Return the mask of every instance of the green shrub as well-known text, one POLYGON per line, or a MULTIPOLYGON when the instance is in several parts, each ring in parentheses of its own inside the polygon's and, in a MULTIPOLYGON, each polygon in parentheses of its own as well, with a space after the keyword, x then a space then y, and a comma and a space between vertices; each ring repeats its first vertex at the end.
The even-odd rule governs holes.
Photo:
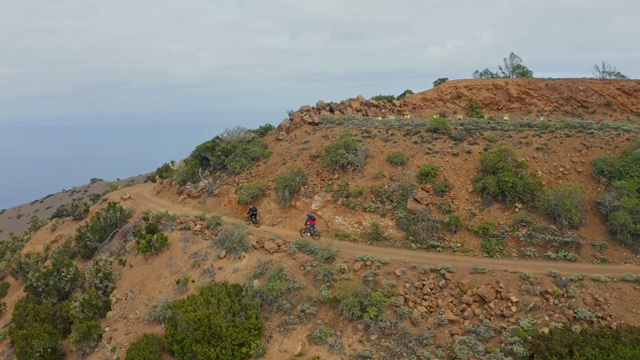
POLYGON ((27 330, 17 331, 10 331, 11 342, 13 343, 14 347, 13 351, 17 359, 31 359, 54 360, 59 360, 64 358, 64 353, 61 335, 57 332, 48 324, 33 324, 33 327, 27 330))
POLYGON ((73 260, 66 258, 53 258, 51 266, 43 266, 37 270, 34 270, 27 279, 24 289, 25 293, 32 297, 41 301, 50 301, 57 303, 64 301, 79 287, 81 280, 81 273, 76 264, 73 260))
POLYGON ((236 192, 238 196, 237 200, 238 204, 250 204, 261 198, 265 196, 267 189, 267 187, 265 183, 259 180, 252 182, 241 185, 236 188, 236 192))
POLYGON ((442 117, 437 117, 430 120, 426 128, 426 130, 432 133, 447 135, 451 134, 452 128, 449 122, 446 118, 442 117))
POLYGON ((586 212, 584 207, 586 200, 586 196, 578 186, 571 184, 563 184, 560 188, 547 190, 544 194, 542 202, 544 211, 552 220, 565 227, 577 228, 585 224, 586 218, 586 212))
POLYGON ((306 183, 306 175, 303 169, 299 168, 295 168, 286 173, 275 178, 275 192, 282 207, 289 207, 293 196, 299 193, 301 189, 306 183))
POLYGON ((471 102, 468 109, 467 114, 470 118, 481 119, 485 117, 485 116, 482 110, 479 105, 475 102, 471 102))
POLYGON ((435 193, 439 196, 443 196, 450 192, 453 187, 453 185, 448 179, 444 179, 439 182, 433 186, 433 189, 435 193))
POLYGON ((272 154, 267 148, 267 143, 262 137, 268 129, 255 131, 240 127, 227 129, 221 134, 208 141, 198 145, 184 161, 183 165, 175 171, 173 177, 178 185, 183 186, 190 182, 195 183, 199 182, 202 172, 221 173, 234 176, 242 173, 250 169, 256 161, 268 157, 272 154))
POLYGON ((337 140, 326 146, 321 156, 326 166, 333 170, 360 171, 364 168, 367 156, 367 150, 363 144, 353 139, 351 133, 347 131, 343 131, 338 137, 337 140))
POLYGON ((73 237, 67 237, 62 243, 55 248, 52 252, 51 258, 55 258, 59 257, 73 259, 77 256, 77 249, 73 246, 73 237))
POLYGON ((516 203, 533 204, 539 197, 544 187, 542 181, 532 173, 527 172, 528 165, 526 161, 517 159, 514 150, 502 144, 492 151, 484 152, 481 156, 481 174, 474 179, 474 184, 475 190, 481 194, 486 201, 490 201, 494 200, 512 205, 516 203))
POLYGON ((408 89, 404 91, 399 95, 397 96, 397 100, 401 100, 405 98, 408 95, 414 94, 414 92, 412 90, 408 89))
POLYGON ((365 231, 364 235, 365 239, 369 241, 374 242, 386 241, 389 237, 389 235, 384 232, 384 231, 378 222, 374 221, 370 223, 369 230, 365 231))
POLYGON ((252 290, 255 298, 269 306, 275 310, 280 310, 289 307, 289 299, 293 293, 304 289, 304 284, 297 281, 291 277, 291 273, 288 267, 282 265, 269 270, 265 279, 259 284, 260 285, 252 290))
POLYGON ((450 78, 444 77, 443 78, 439 78, 433 82, 433 86, 434 88, 450 80, 448 79, 450 78))
POLYGON ((164 341, 162 337, 156 334, 143 334, 143 335, 130 344, 127 350, 125 360, 163 360, 162 354, 164 349, 164 341))
POLYGON ((81 220, 85 218, 89 214, 90 206, 89 204, 83 201, 75 200, 71 202, 60 206, 54 211, 50 219, 71 217, 75 220, 81 220))
POLYGON ((606 326, 601 326, 593 329, 585 328, 578 332, 572 330, 569 323, 560 328, 554 328, 547 334, 540 332, 535 332, 527 345, 529 352, 537 359, 565 359, 569 360, 588 359, 613 359, 628 360, 640 358, 640 349, 637 345, 640 340, 640 327, 624 324, 620 324, 613 328, 606 326))
POLYGON ((88 259, 92 258, 99 246, 109 240, 118 229, 127 222, 133 211, 125 209, 116 202, 108 202, 106 207, 95 213, 88 222, 78 227, 74 240, 79 253, 83 258, 88 259))
POLYGON ((495 238, 486 238, 481 241, 481 246, 483 251, 490 257, 494 257, 495 255, 503 253, 505 250, 504 246, 500 240, 495 238))
POLYGON ((640 252, 640 142, 636 142, 630 146, 614 161, 615 165, 611 173, 611 182, 607 191, 599 195, 596 201, 597 210, 602 214, 609 231, 615 239, 636 253, 640 252))
POLYGON ((161 232, 161 228, 160 219, 147 215, 142 217, 142 223, 134 225, 133 236, 136 242, 138 251, 142 253, 146 256, 147 253, 152 252, 157 253, 166 248, 168 245, 169 238, 165 233, 161 232))
POLYGON ((164 179, 171 178, 175 172, 173 168, 175 164, 175 163, 172 159, 171 163, 166 163, 166 162, 155 170, 154 175, 151 180, 155 182, 155 177, 159 177, 160 179, 164 179))
POLYGON ((74 322, 71 328, 72 330, 69 336, 69 342, 76 353, 78 353, 85 356, 93 352, 96 347, 99 343, 102 337, 102 329, 101 325, 98 321, 91 319, 83 319, 74 322))
POLYGON ((432 183, 435 178, 439 175, 440 171, 439 167, 437 165, 428 163, 422 166, 419 170, 417 176, 418 183, 423 184, 432 183))
POLYGON ((380 291, 367 286, 361 283, 345 283, 339 290, 337 296, 338 306, 342 315, 345 319, 353 321, 363 319, 371 320, 382 316, 384 307, 390 303, 390 299, 380 291))
POLYGON ((17 256, 13 261, 9 272, 12 277, 17 280, 22 280, 26 281, 30 274, 35 271, 39 269, 44 262, 41 254, 33 252, 28 252, 22 256, 17 256))
POLYGON ((251 249, 251 245, 247 236, 246 230, 241 226, 227 226, 218 234, 214 240, 214 242, 219 248, 224 250, 231 254, 238 254, 249 251, 251 249))
POLYGON ((98 257, 93 260, 85 273, 84 279, 84 283, 86 287, 95 289, 99 295, 108 298, 115 288, 116 276, 112 265, 113 261, 106 257, 98 257))
POLYGON ((461 216, 456 214, 452 214, 452 215, 447 216, 444 221, 448 228, 451 233, 457 233, 457 232, 465 227, 465 225, 463 221, 461 216))
POLYGON ((336 271, 331 265, 327 264, 322 264, 316 268, 314 278, 315 280, 324 283, 329 284, 334 281, 337 277, 336 271))
POLYGON ((383 102, 391 102, 397 98, 393 95, 377 95, 371 98, 371 99, 376 101, 383 102))
POLYGON ((387 156, 386 161, 390 164, 396 166, 400 166, 404 165, 408 163, 409 159, 402 151, 393 151, 387 156))
POLYGON ((12 314, 12 325, 9 329, 8 334, 14 347, 15 357, 21 359, 62 359, 64 354, 62 345, 62 341, 71 331, 71 321, 69 317, 70 302, 55 304, 49 301, 38 302, 34 297, 24 296, 17 301, 12 314))
POLYGON ((440 232, 443 227, 443 222, 433 217, 428 207, 418 212, 409 211, 402 216, 397 218, 398 226, 401 230, 405 231, 405 235, 410 242, 431 247, 441 247, 445 245, 441 243, 441 237, 440 232))
POLYGON ((261 317, 258 304, 248 296, 248 290, 241 285, 222 282, 202 286, 198 294, 189 296, 171 303, 171 315, 167 318, 165 328, 165 345, 170 352, 180 359, 209 359, 213 360, 236 359, 246 359, 262 353, 261 339, 264 332, 264 323, 261 317))
POLYGON ((608 154, 607 154, 600 157, 596 158, 592 161, 593 168, 592 172, 593 176, 599 179, 607 179, 611 177, 616 167, 616 161, 614 157, 608 154))
POLYGON ((9 282, 5 280, 6 281, 0 281, 0 299, 5 297, 8 293, 8 290, 10 286, 9 282))

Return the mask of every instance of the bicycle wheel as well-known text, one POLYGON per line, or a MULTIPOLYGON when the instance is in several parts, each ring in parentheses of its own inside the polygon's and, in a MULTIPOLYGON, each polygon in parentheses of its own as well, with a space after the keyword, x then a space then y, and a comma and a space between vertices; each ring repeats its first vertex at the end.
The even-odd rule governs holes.
POLYGON ((256 228, 259 228, 260 226, 260 220, 259 222, 258 218, 256 218, 254 223, 253 223, 256 228))
POLYGON ((319 239, 320 238, 320 234, 316 229, 315 231, 311 233, 311 237, 315 240, 319 239))
POLYGON ((245 221, 246 225, 250 225, 251 223, 250 215, 249 217, 248 215, 245 219, 245 221))
POLYGON ((305 227, 303 227, 300 231, 300 236, 303 237, 309 236, 308 229, 305 227))

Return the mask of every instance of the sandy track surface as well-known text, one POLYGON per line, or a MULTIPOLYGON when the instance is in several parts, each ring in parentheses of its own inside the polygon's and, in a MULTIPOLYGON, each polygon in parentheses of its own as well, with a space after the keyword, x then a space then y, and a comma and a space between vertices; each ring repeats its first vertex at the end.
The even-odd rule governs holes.
MULTIPOLYGON (((539 273, 545 273, 551 268, 567 274, 582 273, 616 276, 626 272, 635 273, 640 273, 640 267, 632 264, 600 264, 578 263, 538 260, 480 258, 419 250, 385 247, 342 241, 323 236, 321 241, 330 243, 344 255, 351 257, 358 255, 366 255, 403 261, 420 265, 427 264, 431 265, 450 264, 456 268, 469 270, 475 265, 495 270, 539 273)), ((191 215, 202 214, 201 210, 156 196, 152 183, 133 186, 126 189, 139 208, 149 210, 191 215)), ((281 227, 272 227, 263 225, 259 228, 250 228, 255 234, 266 235, 275 234, 290 239, 299 238, 299 229, 294 225, 288 224, 281 227)), ((226 216, 223 218, 228 221, 242 220, 226 216)))

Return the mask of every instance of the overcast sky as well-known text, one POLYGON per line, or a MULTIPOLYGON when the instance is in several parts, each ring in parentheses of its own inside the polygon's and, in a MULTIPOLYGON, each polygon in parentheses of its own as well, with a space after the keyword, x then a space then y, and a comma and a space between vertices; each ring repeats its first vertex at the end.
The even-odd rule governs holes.
POLYGON ((634 79, 640 78, 640 1, 634 0, 527 0, 469 0, 465 1, 445 0, 322 0, 227 0, 0 0, 0 122, 97 118, 182 120, 189 116, 206 117, 210 112, 234 114, 253 122, 278 124, 289 110, 321 100, 336 101, 359 95, 398 94, 408 88, 415 92, 428 90, 439 77, 470 78, 475 69, 495 69, 510 52, 515 52, 537 77, 592 77, 592 66, 604 60, 634 79))

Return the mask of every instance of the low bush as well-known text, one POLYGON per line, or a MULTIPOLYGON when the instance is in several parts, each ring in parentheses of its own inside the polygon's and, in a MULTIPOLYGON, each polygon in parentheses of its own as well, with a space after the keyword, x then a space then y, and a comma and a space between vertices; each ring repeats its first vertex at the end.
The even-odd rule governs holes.
POLYGON ((417 176, 418 183, 422 184, 431 183, 433 182, 435 178, 439 175, 440 170, 438 166, 434 164, 424 164, 419 170, 417 176))
POLYGON ((299 168, 295 168, 286 173, 275 178, 275 192, 282 207, 289 207, 293 196, 299 193, 301 189, 307 182, 306 175, 303 169, 299 168))
POLYGON ((537 201, 544 188, 542 181, 534 174, 527 171, 528 165, 526 161, 517 159, 514 150, 502 144, 492 151, 482 153, 481 158, 481 173, 474 180, 474 187, 483 197, 486 202, 496 201, 512 205, 516 203, 533 204, 537 201))
POLYGON ((16 302, 12 315, 12 326, 8 329, 8 334, 14 347, 14 353, 17 359, 62 359, 64 355, 62 342, 71 331, 71 320, 69 316, 70 302, 55 304, 49 301, 38 302, 34 297, 24 296, 16 302), (47 357, 40 357, 45 353, 47 357))
POLYGON ((585 209, 586 197, 582 190, 578 186, 570 184, 565 184, 556 189, 552 189, 545 191, 542 201, 543 210, 547 216, 557 223, 564 227, 577 228, 585 224, 586 218, 586 213, 585 209))
POLYGON ((367 241, 376 242, 384 241, 388 240, 389 236, 382 228, 378 222, 371 222, 368 230, 364 232, 363 236, 367 241))
POLYGON ((161 179, 165 179, 170 178, 172 177, 175 171, 174 172, 173 166, 175 165, 175 161, 172 160, 171 163, 166 163, 166 162, 155 170, 154 174, 151 179, 154 183, 155 181, 155 177, 157 177, 161 179))
POLYGON ((33 252, 28 252, 22 256, 15 257, 11 264, 11 269, 10 267, 9 273, 14 279, 18 280, 22 280, 26 281, 30 274, 35 271, 39 269, 44 262, 41 254, 33 252))
POLYGON ((447 135, 451 134, 452 130, 452 127, 447 119, 441 116, 431 119, 430 119, 427 125, 426 130, 433 133, 447 135))
POLYGON ((168 244, 169 239, 167 235, 161 231, 161 224, 159 219, 145 214, 142 218, 142 223, 136 224, 133 230, 133 236, 136 242, 138 251, 146 255, 147 253, 152 252, 157 253, 166 248, 168 244))
POLYGON ((263 353, 261 341, 264 330, 264 322, 261 317, 259 306, 254 300, 247 296, 248 290, 239 284, 214 283, 200 287, 199 293, 170 303, 171 313, 167 318, 165 328, 165 347, 175 356, 182 359, 209 359, 213 360, 238 359, 246 359, 263 353))
POLYGON ((93 352, 96 347, 99 343, 102 337, 102 328, 100 323, 95 320, 86 318, 74 322, 71 328, 72 330, 69 336, 69 342, 73 350, 83 356, 83 357, 93 352))
POLYGON ((162 354, 164 349, 164 341, 162 337, 156 334, 143 334, 143 335, 130 344, 125 357, 125 360, 163 360, 162 354))
POLYGON ((189 183, 196 183, 200 181, 203 173, 221 173, 231 175, 238 175, 250 169, 254 163, 271 155, 266 141, 262 137, 269 129, 261 127, 262 130, 251 130, 241 127, 235 127, 224 131, 216 137, 197 146, 174 173, 173 178, 178 185, 183 186, 189 183))
POLYGON ((251 245, 247 236, 246 230, 243 226, 227 226, 215 237, 214 242, 219 248, 225 250, 231 254, 238 254, 249 251, 251 249, 251 245))
POLYGON ((250 204, 261 198, 265 196, 267 189, 267 187, 265 183, 259 180, 251 182, 241 185, 236 188, 236 193, 238 196, 237 200, 238 204, 250 204))
POLYGON ((268 271, 265 279, 255 288, 253 290, 253 294, 256 299, 275 310, 280 310, 289 307, 289 299, 292 294, 303 289, 304 288, 304 284, 297 281, 291 277, 291 273, 288 267, 284 266, 278 266, 268 271))
POLYGON ((578 332, 574 331, 568 323, 561 327, 552 329, 547 334, 540 332, 535 333, 527 344, 528 351, 537 359, 565 359, 569 360, 586 359, 613 359, 628 360, 640 358, 640 349, 637 345, 640 340, 640 327, 624 324, 620 324, 613 328, 603 326, 591 329, 585 328, 578 332))
POLYGON ((101 245, 110 239, 121 226, 125 224, 132 214, 131 209, 126 209, 116 202, 108 202, 106 207, 100 210, 93 215, 91 219, 77 229, 74 239, 75 245, 79 253, 83 258, 88 259, 92 258, 95 253, 101 245))
POLYGON ((383 292, 372 288, 361 283, 344 283, 339 290, 337 296, 338 306, 343 317, 348 320, 358 320, 362 319, 371 320, 382 316, 384 307, 390 303, 390 299, 385 296, 383 292))
POLYGON ((81 220, 85 218, 89 214, 90 206, 89 204, 83 201, 77 200, 72 201, 72 202, 59 206, 54 212, 51 217, 53 219, 58 218, 62 218, 71 217, 75 220, 81 220))
POLYGON ((347 131, 345 131, 339 135, 337 140, 326 146, 322 154, 322 158, 326 166, 334 170, 357 171, 361 171, 364 167, 367 156, 367 150, 363 144, 353 139, 351 133, 347 131))
POLYGON ((467 115, 471 118, 477 119, 481 119, 485 117, 485 116, 482 109, 481 108, 478 103, 472 101, 469 106, 467 113, 467 115))
POLYGON ((400 166, 404 165, 408 163, 409 159, 402 151, 393 151, 387 156, 386 161, 390 164, 396 166, 400 166))
POLYGON ((607 190, 599 195, 596 201, 596 207, 603 217, 610 233, 616 240, 636 253, 640 252, 640 216, 640 164, 640 142, 636 142, 623 151, 615 161, 609 176, 610 184, 607 190))
POLYGON ((2 281, 0 281, 0 299, 4 298, 8 293, 8 290, 10 286, 10 284, 8 281, 4 280, 2 281))
POLYGON ((434 192, 439 196, 443 196, 450 192, 453 187, 453 184, 447 179, 443 179, 434 185, 433 188, 434 192))

